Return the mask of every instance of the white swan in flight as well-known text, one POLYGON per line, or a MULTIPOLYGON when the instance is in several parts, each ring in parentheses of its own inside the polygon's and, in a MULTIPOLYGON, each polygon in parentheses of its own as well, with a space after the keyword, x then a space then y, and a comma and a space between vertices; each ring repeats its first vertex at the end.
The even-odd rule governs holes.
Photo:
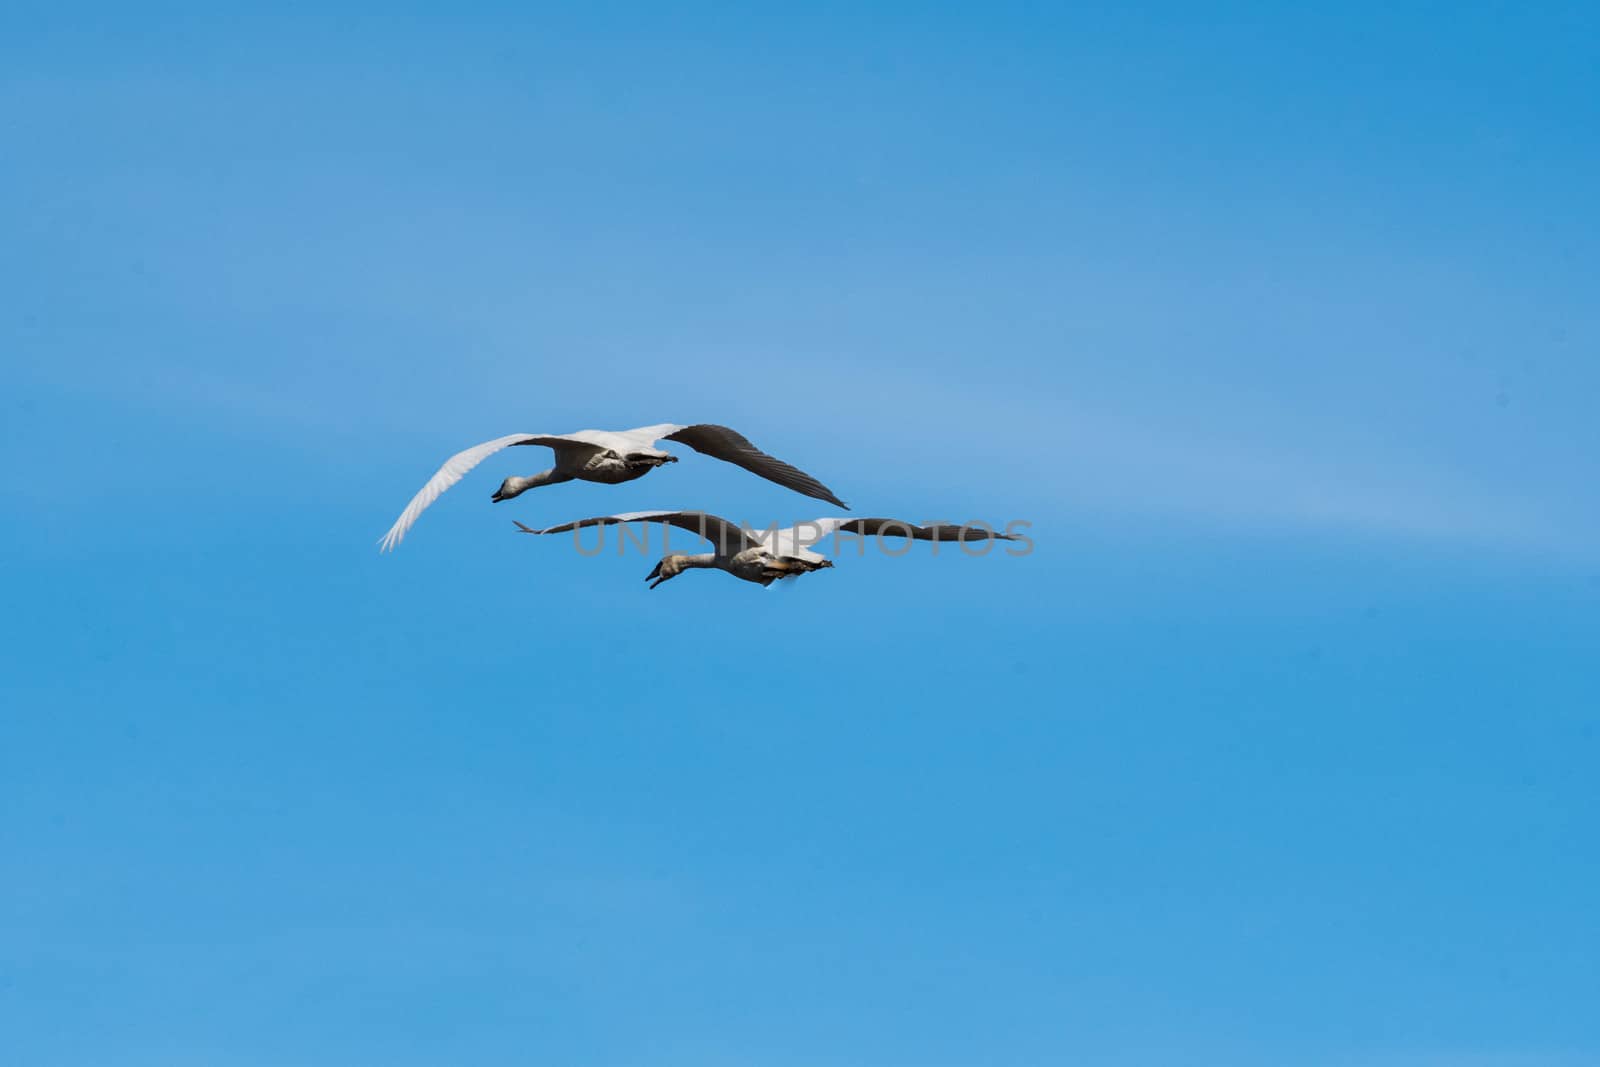
POLYGON ((511 499, 532 488, 574 480, 618 484, 639 478, 661 465, 677 461, 677 457, 654 447, 658 440, 676 441, 698 452, 731 463, 802 494, 849 509, 832 491, 808 474, 759 450, 747 439, 730 428, 713 424, 680 425, 660 424, 623 431, 584 430, 568 434, 512 434, 473 446, 449 458, 413 498, 380 542, 382 552, 394 549, 428 506, 488 456, 510 446, 542 445, 554 449, 555 467, 530 476, 506 478, 491 499, 495 502, 511 499))
POLYGON ((1019 540, 1016 536, 984 527, 940 523, 924 527, 894 519, 833 517, 819 518, 783 529, 752 530, 722 518, 699 511, 644 511, 589 518, 538 530, 516 522, 521 532, 540 535, 558 534, 588 527, 633 522, 661 522, 693 532, 716 545, 715 551, 697 555, 667 554, 646 577, 650 590, 690 568, 718 568, 740 579, 766 586, 774 581, 832 567, 834 562, 808 547, 836 532, 938 541, 1019 540))

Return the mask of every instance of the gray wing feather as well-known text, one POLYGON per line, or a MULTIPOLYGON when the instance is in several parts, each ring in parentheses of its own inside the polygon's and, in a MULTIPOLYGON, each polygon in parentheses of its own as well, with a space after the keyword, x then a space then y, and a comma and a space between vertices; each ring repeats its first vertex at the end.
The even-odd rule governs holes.
POLYGON ((897 536, 920 540, 945 542, 950 541, 980 541, 993 539, 1016 540, 1014 535, 1000 533, 986 527, 947 523, 936 523, 925 527, 899 520, 880 518, 851 518, 838 523, 835 529, 841 532, 856 533, 868 536, 876 535, 897 536))
POLYGON ((516 522, 521 532, 544 535, 562 533, 593 526, 605 526, 630 522, 662 522, 692 532, 716 545, 723 552, 735 552, 762 544, 738 526, 722 518, 699 511, 643 511, 592 517, 537 530, 516 522))
POLYGON ((979 542, 992 539, 1016 540, 1015 536, 997 532, 982 526, 939 523, 922 526, 906 521, 884 518, 822 517, 780 528, 764 537, 764 544, 776 555, 815 559, 824 558, 815 548, 824 538, 835 533, 850 533, 865 536, 890 536, 931 541, 979 542))
POLYGON ((683 427, 660 438, 684 444, 698 452, 736 465, 766 479, 807 496, 826 501, 848 510, 848 506, 821 482, 795 467, 761 451, 742 435, 727 427, 714 424, 698 424, 683 427))

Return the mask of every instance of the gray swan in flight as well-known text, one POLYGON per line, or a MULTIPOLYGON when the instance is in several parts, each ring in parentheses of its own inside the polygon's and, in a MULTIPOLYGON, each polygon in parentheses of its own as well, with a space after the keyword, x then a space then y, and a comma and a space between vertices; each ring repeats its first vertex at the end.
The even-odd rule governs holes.
POLYGON ((451 456, 415 495, 379 543, 383 552, 394 550, 427 507, 487 457, 510 446, 542 445, 554 449, 556 466, 528 477, 507 477, 491 498, 495 502, 511 499, 532 488, 574 480, 618 484, 639 478, 662 465, 677 461, 677 457, 655 447, 657 440, 675 441, 706 455, 729 462, 802 494, 849 509, 831 490, 805 472, 761 451, 741 434, 727 427, 713 424, 661 424, 621 431, 585 430, 567 434, 511 434, 472 447, 451 456))
POLYGON ((834 566, 833 562, 809 547, 834 532, 936 541, 1019 540, 1014 535, 996 532, 986 527, 941 523, 924 527, 895 519, 832 517, 814 519, 786 529, 752 530, 722 518, 699 511, 643 511, 588 518, 538 530, 516 522, 521 532, 539 535, 559 534, 582 528, 632 522, 661 522, 687 530, 713 543, 715 551, 697 555, 667 554, 646 577, 650 590, 690 568, 714 568, 765 587, 780 579, 791 578, 834 566))

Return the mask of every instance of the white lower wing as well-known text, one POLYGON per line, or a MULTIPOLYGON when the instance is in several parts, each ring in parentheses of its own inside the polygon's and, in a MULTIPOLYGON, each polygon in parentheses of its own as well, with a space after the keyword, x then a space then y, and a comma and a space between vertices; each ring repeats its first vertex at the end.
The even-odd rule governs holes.
POLYGON ((768 548, 774 555, 810 559, 826 558, 812 547, 833 533, 848 519, 841 517, 828 517, 802 521, 778 529, 774 532, 758 532, 768 548))
POLYGON ((534 434, 512 434, 473 446, 450 457, 414 496, 396 521, 380 541, 380 551, 387 552, 393 550, 403 539, 425 509, 485 458, 507 447, 524 444, 554 444, 563 440, 559 436, 534 434))

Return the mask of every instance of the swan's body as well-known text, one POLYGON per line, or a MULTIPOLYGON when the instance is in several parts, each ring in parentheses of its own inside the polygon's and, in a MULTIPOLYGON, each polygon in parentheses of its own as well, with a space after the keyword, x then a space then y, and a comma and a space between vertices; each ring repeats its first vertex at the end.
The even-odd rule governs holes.
POLYGON ((654 447, 659 440, 672 440, 705 454, 734 464, 797 492, 847 508, 828 488, 804 472, 759 450, 738 432, 716 424, 659 424, 625 431, 586 430, 563 435, 512 434, 477 445, 451 456, 415 496, 380 542, 382 552, 394 549, 428 506, 488 456, 508 447, 534 445, 549 447, 555 452, 555 466, 530 476, 506 478, 490 499, 495 502, 506 501, 532 488, 576 480, 615 485, 637 479, 664 464, 678 461, 676 456, 654 447))
POLYGON ((515 523, 524 533, 546 535, 568 532, 591 526, 605 526, 631 522, 660 522, 692 532, 714 543, 714 551, 697 555, 667 554, 647 576, 651 590, 687 569, 708 568, 720 569, 740 579, 766 586, 779 579, 794 578, 812 571, 834 567, 832 561, 810 547, 832 533, 847 533, 862 536, 895 536, 918 540, 949 541, 1017 540, 1014 536, 979 526, 937 524, 924 527, 894 519, 833 517, 810 520, 785 529, 751 530, 714 515, 696 511, 646 511, 594 517, 539 530, 515 523))

